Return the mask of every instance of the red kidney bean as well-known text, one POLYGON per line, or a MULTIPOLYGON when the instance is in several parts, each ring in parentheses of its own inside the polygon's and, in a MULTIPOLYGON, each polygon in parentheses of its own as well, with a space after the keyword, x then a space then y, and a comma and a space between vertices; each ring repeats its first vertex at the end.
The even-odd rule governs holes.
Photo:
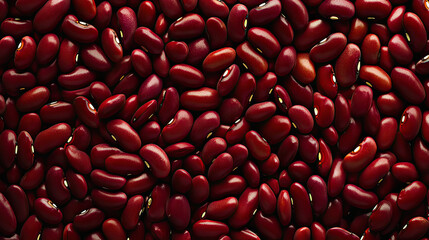
POLYGON ((67 15, 64 19, 62 23, 61 28, 66 36, 71 40, 80 43, 89 43, 93 42, 97 39, 98 35, 98 30, 93 26, 84 22, 80 21, 79 21, 77 17, 73 15, 67 15))
POLYGON ((246 134, 245 141, 250 153, 255 159, 259 161, 263 161, 267 159, 271 153, 271 149, 269 145, 266 140, 261 137, 256 131, 251 131, 246 134))
POLYGON ((365 190, 355 185, 351 184, 346 184, 343 191, 342 195, 345 200, 351 205, 357 208, 364 209, 369 209, 373 207, 377 204, 378 200, 377 196, 373 193, 365 190))
POLYGON ((242 240, 247 239, 252 240, 256 240, 260 239, 257 234, 250 230, 246 228, 245 229, 238 231, 231 231, 230 234, 232 239, 242 240))
POLYGON ((50 32, 55 29, 66 13, 70 6, 70 1, 68 0, 63 1, 53 0, 48 0, 37 12, 34 18, 34 28, 37 32, 44 33, 50 32))
POLYGON ((342 53, 337 60, 335 66, 335 74, 339 85, 343 87, 348 87, 352 85, 356 80, 360 70, 360 64, 361 52, 358 46, 354 44, 350 43, 346 47, 342 53))
POLYGON ((391 4, 389 1, 385 1, 375 2, 364 0, 360 0, 355 3, 356 10, 356 14, 361 18, 374 19, 381 19, 386 18, 389 14, 392 8, 391 4))
POLYGON ((189 49, 186 43, 185 42, 181 42, 174 41, 167 43, 165 47, 165 52, 169 60, 174 61, 172 62, 179 63, 185 61, 189 52, 189 49))
POLYGON ((359 73, 359 78, 360 78, 365 81, 372 87, 376 90, 384 92, 387 92, 391 90, 392 84, 390 76, 381 68, 377 66, 370 66, 366 65, 361 67, 361 69, 359 73))
POLYGON ((400 162, 401 161, 411 161, 412 157, 411 147, 407 141, 405 140, 400 132, 397 132, 396 138, 394 143, 392 147, 393 152, 400 162))
POLYGON ((259 186, 258 197, 259 195, 259 205, 261 209, 262 212, 267 215, 270 215, 275 212, 276 208, 276 202, 277 200, 275 195, 271 188, 265 183, 263 183, 263 184, 259 186))
POLYGON ((426 186, 421 182, 419 181, 414 181, 400 191, 397 202, 399 208, 403 210, 410 210, 416 207, 422 202, 425 197, 427 190, 426 186))
POLYGON ((281 1, 284 13, 291 23, 292 26, 294 30, 299 31, 300 31, 304 30, 307 26, 309 21, 309 17, 308 12, 303 2, 299 0, 284 0, 282 1, 281 1))
POLYGON ((118 239, 119 240, 124 240, 126 239, 126 235, 124 230, 120 223, 117 219, 113 218, 108 218, 110 219, 107 219, 103 222, 102 227, 103 234, 105 235, 108 240, 118 239))
POLYGON ((246 186, 246 182, 244 178, 242 176, 238 175, 230 175, 225 178, 225 179, 218 183, 214 184, 210 187, 210 198, 213 199, 219 199, 227 197, 232 195, 236 195, 240 194, 245 190, 246 186))
POLYGON ((6 63, 11 60, 17 47, 14 38, 11 36, 6 36, 0 39, 0 45, 2 48, 3 50, 1 54, 0 52, 0 56, 2 60, 0 60, 0 64, 2 65, 6 63))
POLYGON ((372 189, 378 185, 383 179, 389 171, 390 170, 390 166, 389 161, 385 158, 381 157, 376 159, 369 164, 360 175, 359 178, 359 186, 365 189, 372 189))
POLYGON ((274 35, 270 32, 263 28, 255 27, 250 29, 249 29, 247 37, 250 43, 267 58, 276 58, 280 51, 280 45, 278 41, 274 35))
POLYGON ((85 232, 93 230, 99 227, 103 223, 105 215, 100 209, 94 208, 90 208, 84 210, 73 218, 73 228, 80 232, 85 232))
POLYGON ((407 43, 405 38, 401 35, 399 34, 395 34, 390 40, 388 44, 388 48, 389 52, 393 58, 397 62, 401 65, 407 65, 407 64, 411 63, 413 56, 412 50, 410 48, 407 43))
POLYGON ((60 146, 65 143, 70 136, 71 134, 71 129, 69 125, 65 123, 59 123, 48 128, 39 133, 35 139, 34 144, 35 151, 41 153, 47 153, 54 149, 55 148, 60 146))
POLYGON ((60 75, 58 78, 58 83, 63 87, 70 90, 75 90, 86 87, 92 82, 96 79, 96 74, 92 72, 86 68, 81 66, 79 66, 69 73, 60 75))
POLYGON ((88 45, 82 49, 81 54, 82 59, 84 64, 89 68, 92 70, 99 72, 103 72, 107 71, 111 68, 111 64, 108 58, 99 46, 92 44, 93 45, 88 45))
POLYGON ((381 95, 377 98, 377 106, 381 113, 388 116, 399 116, 403 111, 405 107, 404 106, 404 102, 399 98, 392 92, 387 94, 381 95))
POLYGON ((329 64, 318 68, 316 76, 316 81, 317 87, 321 94, 323 94, 332 99, 337 95, 338 87, 336 80, 335 74, 332 65, 329 64))
POLYGON ((247 159, 248 155, 248 151, 247 147, 241 144, 235 144, 227 149, 227 151, 233 158, 233 169, 234 169, 242 165, 247 159))
POLYGON ((299 226, 310 226, 313 219, 312 214, 312 209, 310 199, 306 189, 305 190, 304 186, 299 183, 296 182, 291 185, 290 190, 291 200, 293 208, 293 215, 295 223, 299 226))
POLYGON ((391 75, 393 86, 405 100, 413 104, 417 104, 421 103, 424 99, 426 94, 425 95, 424 89, 421 83, 418 78, 414 73, 407 69, 400 67, 395 67, 392 71, 391 75))
POLYGON ((328 18, 332 20, 347 20, 353 17, 355 13, 355 7, 352 2, 348 1, 340 2, 342 3, 335 1, 332 0, 328 1, 322 1, 318 8, 318 11, 323 17, 328 18))
POLYGON ((392 166, 392 170, 391 171, 394 177, 398 180, 405 183, 410 182, 412 182, 418 179, 418 173, 416 168, 413 164, 406 162, 400 162, 402 163, 397 163, 392 166))
POLYGON ((253 105, 249 107, 245 114, 246 120, 250 122, 261 122, 266 120, 272 117, 276 110, 276 105, 272 102, 261 102, 263 103, 258 103, 253 105))
POLYGON ((118 190, 122 188, 125 184, 127 180, 123 177, 117 175, 111 174, 103 170, 97 169, 96 169, 91 172, 90 176, 91 182, 95 185, 99 187, 105 188, 113 190, 118 190))
POLYGON ((164 47, 164 43, 163 43, 161 38, 158 35, 148 28, 144 27, 140 27, 135 30, 134 39, 134 41, 138 44, 146 51, 153 54, 160 54, 164 47))
POLYGON ((174 173, 172 177, 172 189, 180 193, 184 194, 190 191, 192 186, 192 178, 190 174, 185 170, 184 169, 180 169, 175 172, 174 173))
POLYGON ((239 67, 235 64, 233 64, 227 69, 225 71, 219 80, 217 84, 217 90, 219 94, 219 95, 224 96, 228 95, 234 88, 236 86, 239 79, 240 73, 239 67))
POLYGON ((200 155, 203 162, 207 165, 211 163, 218 155, 226 151, 227 147, 227 145, 224 139, 222 138, 216 137, 209 140, 208 141, 204 146, 202 150, 200 155))
POLYGON ((404 6, 398 6, 394 8, 393 8, 387 20, 387 25, 389 29, 392 33, 397 33, 401 31, 402 29, 403 23, 403 19, 406 9, 406 7, 404 6))
POLYGON ((309 85, 304 85, 304 86, 299 83, 290 75, 286 76, 286 80, 283 84, 286 90, 291 93, 295 92, 299 94, 292 94, 290 95, 292 102, 298 105, 302 105, 306 107, 306 108, 310 108, 312 107, 313 99, 313 90, 311 86, 309 85))
MULTIPOLYGON (((10 185, 7 189, 5 193, 4 193, 11 206, 13 210, 13 212, 16 217, 16 219, 17 223, 24 223, 27 218, 28 218, 29 214, 29 205, 27 196, 23 189, 17 185, 10 185)), ((7 215, 9 210, 8 209, 4 212, 6 217, 7 215)), ((7 203, 2 203, 6 207, 7 207, 7 203)), ((5 224, 9 223, 13 224, 13 222, 6 222, 5 224)))
POLYGON ((131 125, 133 128, 137 128, 152 118, 157 109, 157 101, 155 100, 150 100, 138 108, 135 112, 131 118, 131 125))
POLYGON ((170 157, 173 158, 181 158, 186 156, 195 151, 195 146, 189 143, 185 142, 179 142, 181 143, 176 143, 171 145, 166 148, 165 149, 166 154, 170 157))
POLYGON ((174 228, 178 230, 182 230, 186 228, 188 226, 190 218, 191 218, 191 211, 188 200, 187 200, 185 196, 181 195, 174 195, 167 201, 166 206, 166 213, 170 223, 172 224, 174 228))
POLYGON ((220 97, 217 91, 214 89, 213 89, 205 87, 195 90, 191 90, 183 93, 180 97, 180 102, 183 106, 184 108, 195 111, 201 111, 213 109, 217 107, 220 103, 220 97))
POLYGON ((328 204, 327 186, 325 182, 321 177, 317 175, 312 175, 314 176, 309 177, 307 181, 307 187, 309 191, 310 199, 312 203, 312 208, 315 213, 320 215, 324 213, 327 208, 328 204))
POLYGON ((0 231, 2 235, 8 236, 13 235, 13 234, 16 230, 17 226, 17 220, 14 212, 8 200, 1 192, 0 195, 0 206, 2 213, 1 224, 0 231))
POLYGON ((317 140, 311 135, 298 135, 299 143, 299 149, 298 147, 299 154, 302 159, 303 160, 308 163, 312 163, 315 162, 319 152, 319 144, 317 140))
POLYGON ((113 193, 102 190, 97 189, 93 189, 91 192, 91 196, 96 206, 98 206, 102 209, 109 209, 116 210, 121 209, 125 206, 127 199, 127 197, 125 193, 121 192, 117 192, 113 193))
POLYGON ((294 78, 302 84, 308 84, 314 81, 314 80, 316 76, 316 71, 314 65, 311 61, 309 55, 309 54, 304 53, 299 53, 298 55, 297 53, 296 63, 292 71, 292 74, 294 78))
POLYGON ((326 22, 320 19, 316 19, 309 22, 308 25, 303 32, 300 33, 295 36, 294 45, 295 45, 297 50, 300 51, 306 51, 310 49, 315 45, 324 39, 329 35, 331 26, 326 22))
POLYGON ((55 225, 60 223, 62 219, 62 214, 61 212, 53 202, 46 198, 39 198, 34 201, 34 210, 36 214, 37 217, 45 223, 52 225, 55 225))
POLYGON ((54 34, 48 34, 44 36, 43 36, 40 41, 37 47, 36 53, 36 57, 37 63, 43 65, 47 65, 53 61, 56 57, 58 53, 59 49, 60 43, 58 36, 54 34))
POLYGON ((33 29, 33 25, 31 20, 23 20, 19 18, 6 18, 2 23, 0 27, 0 29, 3 33, 5 35, 9 35, 16 38, 20 38, 26 35, 30 35, 34 30, 33 29))
POLYGON ((34 87, 36 84, 36 80, 35 76, 31 73, 30 72, 20 73, 15 70, 15 69, 11 69, 4 72, 2 77, 2 81, 4 88, 9 95, 14 96, 14 97, 19 95, 21 89, 22 90, 29 89, 34 87))
POLYGON ((278 213, 280 223, 284 226, 290 225, 289 224, 292 218, 292 205, 289 193, 287 190, 283 190, 279 193, 277 201, 277 215, 278 213))
POLYGON ((341 239, 354 240, 358 240, 359 238, 358 236, 351 232, 350 232, 343 228, 339 227, 335 227, 328 229, 326 232, 326 240, 337 240, 341 239))
POLYGON ((15 156, 19 147, 16 134, 11 130, 4 130, 0 135, 0 150, 2 153, 0 157, 0 162, 3 167, 7 169, 8 168, 12 165, 15 159, 15 156))
POLYGON ((139 149, 141 145, 141 141, 137 133, 129 124, 124 121, 119 119, 109 121, 106 125, 106 128, 111 138, 121 146, 124 150, 132 152, 136 152, 139 149))
POLYGON ((284 47, 280 52, 275 63, 275 73, 280 76, 284 76, 290 73, 295 65, 297 57, 294 47, 290 46, 286 47, 284 47))
POLYGON ((249 23, 252 25, 266 25, 277 19, 281 12, 281 2, 276 0, 273 0, 262 3, 258 6, 250 10, 249 15, 249 23))
POLYGON ((21 231, 19 238, 24 240, 37 239, 42 229, 42 224, 36 216, 37 215, 31 215, 22 226, 21 231))
POLYGON ((253 220, 257 230, 261 233, 261 235, 269 239, 279 239, 282 235, 281 227, 279 222, 276 217, 270 216, 266 216, 260 211, 258 211, 255 215, 255 216, 253 220))
POLYGON ((213 111, 207 111, 202 114, 195 120, 190 133, 190 138, 193 143, 199 145, 201 145, 203 140, 207 139, 211 136, 213 132, 220 124, 220 119, 219 114, 213 111))
POLYGON ((101 41, 102 45, 104 51, 111 61, 115 62, 119 62, 122 59, 123 55, 123 50, 118 37, 115 31, 116 30, 114 30, 110 28, 106 28, 102 33, 101 37, 101 41))
POLYGON ((129 174, 133 175, 137 175, 142 173, 144 169, 144 164, 142 160, 138 155, 125 153, 117 153, 107 157, 105 160, 105 166, 106 170, 114 174, 122 175, 125 176, 129 174))
POLYGON ((407 223, 398 234, 398 239, 411 239, 420 238, 424 236, 427 232, 429 227, 429 221, 426 219, 422 217, 415 217, 411 219, 407 222, 407 223))
POLYGON ((192 187, 188 195, 189 199, 192 203, 201 203, 205 201, 209 197, 210 191, 210 187, 208 182, 205 176, 201 175, 198 175, 192 179, 192 187))
POLYGON ((226 234, 229 232, 229 226, 221 222, 210 220, 200 220, 195 223, 194 223, 192 227, 192 231, 196 237, 201 238, 207 238, 211 239, 220 237, 221 235, 226 234))
POLYGON ((180 141, 184 139, 188 134, 191 130, 193 122, 193 118, 190 112, 189 112, 185 110, 179 110, 169 124, 165 126, 162 130, 161 135, 163 139, 166 143, 175 143, 180 141))
POLYGON ((265 139, 271 144, 276 144, 282 141, 288 135, 291 128, 291 124, 290 120, 286 117, 278 115, 276 115, 272 117, 267 121, 260 127, 259 131, 264 139, 265 139))
POLYGON ((312 61, 316 62, 316 63, 332 61, 340 55, 346 46, 347 40, 346 36, 344 34, 340 33, 333 33, 326 38, 321 40, 320 42, 312 47, 309 54, 312 61))
POLYGON ((229 9, 227 4, 223 2, 219 1, 205 0, 198 2, 198 5, 205 17, 216 17, 223 18, 223 19, 227 17, 229 13, 229 9))
POLYGON ((243 110, 243 107, 239 101, 235 98, 228 98, 223 101, 218 110, 222 124, 234 124, 235 120, 236 122, 242 114, 243 110))
MULTIPOLYGON (((122 43, 123 47, 125 50, 129 50, 134 44, 133 39, 134 33, 137 33, 136 29, 137 27, 137 18, 134 11, 131 8, 127 7, 121 7, 116 13, 116 14, 119 30, 120 35, 122 39, 122 43)), ((136 39, 135 36, 134 39, 136 39)))
POLYGON ((420 127, 422 123, 422 114, 420 108, 419 108, 415 106, 408 106, 404 111, 401 117, 401 119, 399 129, 400 133, 401 133, 405 140, 410 141, 414 139, 420 131, 420 127))
POLYGON ((426 44, 427 40, 427 36, 425 27, 423 23, 417 14, 410 12, 406 12, 403 18, 403 26, 406 33, 406 36, 411 48, 414 52, 419 52, 423 50, 426 44))
POLYGON ((153 175, 158 178, 162 178, 165 177, 169 174, 170 170, 170 164, 169 159, 166 153, 158 146, 154 144, 147 144, 142 147, 139 152, 140 156, 142 157, 145 162, 146 166, 151 169, 153 175))
POLYGON ((258 204, 258 191, 257 189, 247 188, 241 195, 238 202, 238 206, 237 209, 233 215, 229 218, 228 222, 230 226, 234 228, 238 228, 246 225, 250 220, 257 208, 258 204))
POLYGON ((195 38, 199 36, 203 33, 205 25, 205 23, 202 17, 196 14, 190 13, 189 13, 178 19, 169 26, 168 33, 170 38, 176 40, 185 40, 195 38))
POLYGON ((324 96, 323 96, 319 93, 315 93, 314 96, 314 112, 316 124, 323 128, 330 126, 334 119, 335 114, 335 110, 334 103, 328 98, 324 96))
POLYGON ((344 169, 349 172, 358 172, 367 166, 373 159, 375 155, 377 148, 376 142, 370 137, 366 137, 351 153, 347 154, 344 158, 344 169))
POLYGON ((345 184, 346 180, 346 173, 343 167, 343 161, 340 159, 335 159, 332 165, 331 170, 329 174, 328 182, 327 184, 328 194, 330 197, 334 197, 340 194, 345 184))
POLYGON ((380 42, 379 38, 374 34, 368 34, 364 39, 362 45, 362 62, 366 64, 377 64, 380 52, 381 45, 380 42))
POLYGON ((31 66, 35 57, 36 53, 36 44, 35 40, 31 37, 29 36, 25 36, 18 45, 14 56, 14 66, 15 66, 17 70, 23 70, 31 66))
POLYGON ((260 181, 260 172, 258 166, 252 161, 246 161, 243 165, 243 175, 244 177, 247 181, 249 186, 251 187, 255 187, 255 188, 259 185, 260 181))
POLYGON ((256 51, 254 49, 250 44, 249 42, 244 42, 237 47, 237 56, 239 57, 243 64, 245 68, 249 70, 250 72, 256 76, 261 76, 267 72, 268 68, 268 62, 256 51))
POLYGON ((278 40, 282 45, 288 45, 292 43, 294 37, 294 33, 292 27, 288 21, 287 21, 286 17, 281 14, 272 24, 271 30, 278 40))
POLYGON ((90 158, 89 157, 85 152, 81 151, 76 147, 72 145, 70 145, 66 147, 66 151, 65 151, 68 161, 69 164, 80 173, 85 174, 89 174, 92 170, 90 158))
POLYGON ((295 105, 290 108, 288 113, 291 120, 293 126, 298 129, 301 133, 305 134, 309 133, 313 129, 314 123, 313 118, 310 113, 308 109, 303 106, 297 105, 295 105))
POLYGON ((203 74, 197 69, 189 65, 183 64, 179 64, 170 68, 169 75, 171 80, 186 87, 194 88, 198 88, 202 86, 205 82, 205 78, 203 74))
POLYGON ((69 201, 71 196, 70 192, 68 188, 68 183, 66 179, 65 178, 63 170, 60 167, 54 166, 47 171, 46 178, 46 187, 47 193, 49 197, 55 204, 59 205, 63 205, 69 201))
POLYGON ((356 88, 353 92, 350 105, 352 117, 362 117, 368 114, 369 111, 371 107, 373 95, 372 89, 371 88, 367 86, 361 85, 356 88))

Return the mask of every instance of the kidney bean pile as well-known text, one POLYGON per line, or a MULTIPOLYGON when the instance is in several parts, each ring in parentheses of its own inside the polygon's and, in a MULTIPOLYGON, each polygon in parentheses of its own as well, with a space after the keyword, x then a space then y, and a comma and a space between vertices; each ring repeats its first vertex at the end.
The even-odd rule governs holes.
POLYGON ((103 239, 114 240, 157 239, 250 240, 263 239, 320 240, 429 239, 429 40, 429 0, 171 0, 0 0, 0 239, 103 239))

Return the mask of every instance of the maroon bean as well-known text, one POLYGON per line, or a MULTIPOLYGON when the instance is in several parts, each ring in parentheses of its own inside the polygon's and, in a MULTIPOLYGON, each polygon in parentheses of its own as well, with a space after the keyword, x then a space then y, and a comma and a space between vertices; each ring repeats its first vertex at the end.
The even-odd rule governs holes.
POLYGON ((256 131, 251 131, 247 133, 245 137, 247 146, 251 155, 258 161, 262 161, 266 160, 269 156, 271 152, 271 149, 269 145, 266 140, 261 137, 256 131))
POLYGON ((390 1, 385 1, 375 2, 364 0, 360 0, 355 3, 356 10, 356 14, 360 17, 362 18, 373 19, 381 19, 386 18, 389 14, 392 8, 390 1))
POLYGON ((405 30, 407 38, 411 48, 414 52, 419 52, 424 49, 425 45, 427 41, 427 36, 425 27, 423 23, 417 14, 411 12, 407 12, 404 16, 403 21, 403 26, 405 30))
POLYGON ((36 59, 39 64, 43 65, 47 65, 53 61, 56 57, 59 50, 60 42, 58 36, 54 34, 46 34, 40 41, 37 48, 36 53, 36 59))
POLYGON ((208 138, 212 135, 214 130, 220 125, 220 119, 219 114, 213 111, 207 111, 202 114, 195 120, 190 133, 190 138, 193 144, 201 145, 203 140, 208 138))
POLYGON ((91 196, 95 204, 96 205, 100 207, 102 209, 108 209, 117 210, 122 208, 126 205, 127 198, 126 194, 122 192, 114 192, 116 193, 109 192, 102 190, 97 189, 93 189, 91 192, 91 196))
POLYGON ((144 198, 140 195, 136 195, 136 196, 131 197, 128 201, 121 215, 121 223, 125 230, 130 230, 134 229, 138 225, 138 221, 140 216, 141 215, 144 208, 144 204, 145 202, 144 198))
POLYGON ((67 180, 65 178, 63 170, 60 167, 54 166, 47 171, 46 178, 46 187, 47 193, 49 197, 55 204, 59 205, 63 205, 69 201, 71 196, 69 189, 67 188, 68 184, 67 180))
POLYGON ((267 121, 260 127, 259 131, 264 139, 265 139, 271 144, 276 144, 282 141, 288 135, 291 128, 291 124, 290 120, 286 117, 278 115, 276 115, 272 117, 267 121))
POLYGON ((281 227, 279 222, 276 217, 270 216, 266 216, 260 211, 258 211, 255 215, 254 219, 253 220, 257 230, 259 231, 263 237, 270 239, 279 239, 282 235, 281 227))
POLYGON ((369 111, 371 107, 373 95, 372 89, 371 88, 367 86, 361 85, 354 90, 352 97, 350 106, 351 110, 351 113, 353 117, 362 117, 366 115, 369 111))
POLYGON ((256 189, 260 183, 260 172, 258 166, 252 161, 246 161, 243 165, 243 175, 246 180, 247 180, 248 184, 251 187, 255 187, 256 189))
POLYGON ((333 33, 326 38, 321 40, 318 44, 311 48, 310 52, 310 56, 311 60, 318 63, 321 62, 327 62, 333 60, 339 56, 342 52, 346 46, 346 39, 347 39, 345 35, 341 33, 333 33))
POLYGON ((104 219, 104 214, 100 209, 94 208, 90 208, 84 210, 73 218, 73 228, 80 232, 85 232, 90 231, 95 229, 101 225, 104 219))
POLYGON ((293 92, 297 94, 290 94, 291 100, 294 104, 299 105, 305 106, 305 107, 310 109, 312 108, 313 98, 313 90, 311 86, 309 85, 301 85, 293 76, 290 75, 286 76, 286 81, 284 81, 283 85, 289 94, 293 92))
POLYGON ((401 65, 406 65, 410 63, 412 61, 413 55, 412 51, 408 45, 405 38, 401 35, 400 34, 396 34, 391 38, 389 42, 388 47, 389 52, 393 58, 397 62, 401 65))
POLYGON ((113 190, 118 190, 122 188, 125 184, 127 180, 123 177, 109 173, 99 169, 96 169, 92 171, 90 175, 91 181, 95 185, 99 187, 105 188, 113 190))
POLYGON ((345 171, 343 167, 343 161, 339 159, 335 159, 333 163, 330 171, 327 185, 328 187, 328 194, 330 197, 334 197, 340 194, 343 189, 344 186, 346 181, 346 175, 345 171))
POLYGON ((142 147, 139 152, 140 156, 142 157, 145 162, 146 166, 151 169, 153 175, 158 178, 162 178, 167 176, 169 174, 170 170, 170 164, 169 159, 166 153, 158 146, 154 144, 147 144, 142 147))

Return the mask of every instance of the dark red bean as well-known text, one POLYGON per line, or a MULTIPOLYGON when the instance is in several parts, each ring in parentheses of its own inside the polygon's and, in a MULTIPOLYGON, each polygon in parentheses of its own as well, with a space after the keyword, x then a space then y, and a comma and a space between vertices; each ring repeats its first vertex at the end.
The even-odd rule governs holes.
POLYGON ((357 208, 364 209, 368 209, 372 208, 377 204, 378 200, 377 196, 373 193, 368 191, 366 191, 359 187, 355 185, 351 184, 346 184, 343 191, 342 195, 345 200, 351 205, 357 208))
POLYGON ((391 75, 393 86, 405 100, 413 104, 417 104, 421 103, 424 99, 426 95, 423 86, 418 78, 414 73, 407 69, 400 67, 396 67, 392 70, 391 75))
POLYGON ((68 0, 64 1, 48 0, 44 6, 38 10, 34 18, 34 28, 37 32, 44 33, 50 32, 55 29, 66 13, 70 6, 70 1, 68 0))
POLYGON ((418 181, 414 181, 404 188, 401 191, 398 196, 398 201, 397 199, 398 206, 400 209, 405 210, 410 210, 416 207, 422 202, 425 197, 427 190, 427 188, 422 182, 418 181))
POLYGON ((343 87, 348 87, 352 85, 356 81, 359 74, 360 68, 360 62, 361 52, 358 46, 354 44, 350 43, 346 47, 342 53, 339 57, 336 62, 335 69, 335 75, 337 79, 339 85, 343 87))
POLYGON ((14 212, 10 204, 6 198, 1 192, 0 194, 0 206, 2 213, 2 215, 0 227, 1 234, 7 236, 14 235, 12 234, 16 231, 17 225, 17 220, 14 212))

